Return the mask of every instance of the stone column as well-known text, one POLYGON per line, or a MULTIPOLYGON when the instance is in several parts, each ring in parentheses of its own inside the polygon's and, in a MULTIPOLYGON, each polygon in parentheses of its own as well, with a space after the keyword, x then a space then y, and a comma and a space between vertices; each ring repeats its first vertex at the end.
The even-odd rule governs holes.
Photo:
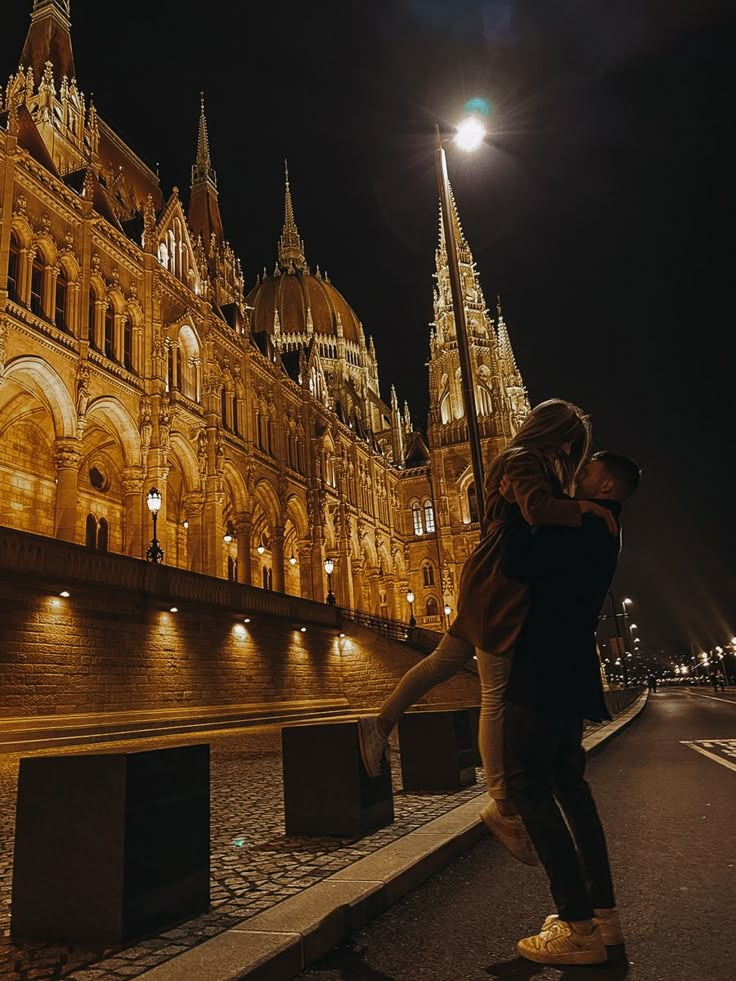
POLYGON ((237 548, 237 581, 252 586, 251 549, 252 514, 246 512, 240 512, 236 517, 234 523, 237 548))
POLYGON ((326 574, 324 568, 324 563, 326 556, 325 544, 321 543, 314 543, 311 550, 310 562, 312 574, 313 590, 313 599, 319 602, 325 602, 327 595, 327 583, 326 574))
POLYGON ((349 609, 355 609, 352 568, 352 561, 349 540, 342 540, 340 544, 333 579, 333 590, 336 596, 337 605, 349 609))
POLYGON ((76 542, 77 506, 77 495, 79 471, 81 459, 81 444, 78 439, 71 437, 63 437, 55 440, 55 459, 57 475, 55 518, 55 537, 72 542, 76 542))
POLYGON ((190 571, 203 572, 202 515, 204 500, 204 495, 200 492, 191 492, 184 497, 183 502, 187 524, 187 563, 190 571))
POLYGON ((309 539, 299 540, 297 549, 298 553, 300 584, 300 595, 304 598, 315 599, 315 594, 312 575, 311 564, 312 543, 309 539))
POLYGON ((123 550, 125 554, 138 558, 143 558, 145 551, 143 544, 143 529, 144 511, 148 513, 144 492, 144 472, 141 466, 129 466, 124 469, 123 474, 124 516, 123 541, 123 550))
POLYGON ((216 478, 211 477, 206 480, 209 486, 205 494, 202 519, 203 563, 203 572, 208 575, 223 578, 223 514, 224 494, 219 488, 219 483, 216 478))
POLYGON ((271 550, 273 579, 273 590, 281 593, 285 592, 284 549, 284 526, 279 525, 272 528, 271 550))

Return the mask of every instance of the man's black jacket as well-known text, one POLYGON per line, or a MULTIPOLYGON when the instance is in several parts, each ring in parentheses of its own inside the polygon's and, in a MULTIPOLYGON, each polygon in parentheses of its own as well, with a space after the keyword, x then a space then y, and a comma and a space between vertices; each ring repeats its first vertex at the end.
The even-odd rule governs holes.
MULTIPOLYGON (((504 531, 502 549, 503 572, 511 578, 528 583, 530 594, 530 610, 515 649, 506 697, 509 701, 554 715, 577 715, 596 722, 610 717, 605 704, 595 638, 599 615, 614 574, 620 549, 620 535, 612 535, 600 518, 585 513, 580 528, 549 526, 531 529, 516 508, 504 531)), ((599 499, 600 504, 619 516, 620 503, 599 499)))

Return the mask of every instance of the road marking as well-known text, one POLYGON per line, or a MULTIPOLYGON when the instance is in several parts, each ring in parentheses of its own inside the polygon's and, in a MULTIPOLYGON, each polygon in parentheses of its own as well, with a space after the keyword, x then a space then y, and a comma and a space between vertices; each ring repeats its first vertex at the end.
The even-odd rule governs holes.
POLYGON ((736 704, 736 700, 731 699, 727 699, 716 696, 705 695, 700 693, 688 692, 689 695, 695 697, 700 697, 725 702, 732 705, 736 704))
MULTIPOLYGON (((736 772, 736 763, 730 761, 709 751, 701 746, 697 745, 695 741, 690 741, 682 740, 681 743, 722 765, 736 772)), ((704 742, 708 745, 712 745, 715 743, 723 743, 732 744, 735 740, 709 740, 704 742)), ((728 755, 735 755, 732 751, 728 755)))

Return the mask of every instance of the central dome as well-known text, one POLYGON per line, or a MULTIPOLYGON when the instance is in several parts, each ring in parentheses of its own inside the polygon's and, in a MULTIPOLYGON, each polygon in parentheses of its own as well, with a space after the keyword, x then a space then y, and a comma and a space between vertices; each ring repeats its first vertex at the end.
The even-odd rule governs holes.
POLYGON ((287 169, 286 174, 284 226, 279 244, 279 258, 272 275, 264 275, 246 297, 246 304, 251 310, 251 330, 257 333, 292 335, 325 335, 333 338, 341 336, 363 348, 365 341, 362 326, 356 314, 341 294, 319 270, 312 274, 305 259, 304 248, 295 223, 287 169))
POLYGON ((267 332, 271 334, 280 330, 283 334, 314 334, 336 337, 342 335, 347 339, 361 345, 365 343, 361 325, 354 311, 340 293, 319 271, 314 276, 307 270, 292 266, 286 270, 277 269, 273 275, 265 277, 246 297, 246 305, 251 308, 251 327, 254 332, 267 332))

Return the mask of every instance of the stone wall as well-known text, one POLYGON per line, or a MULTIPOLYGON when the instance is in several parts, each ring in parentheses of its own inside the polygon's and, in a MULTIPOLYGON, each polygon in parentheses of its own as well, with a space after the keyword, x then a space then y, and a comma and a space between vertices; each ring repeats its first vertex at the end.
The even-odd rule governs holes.
MULTIPOLYGON (((327 606, 176 570, 159 569, 126 557, 89 553, 82 547, 0 528, 0 712, 4 717, 119 711, 345 697, 355 709, 377 705, 407 668, 421 657, 405 645, 348 622, 340 626, 339 612, 327 606)), ((470 705, 480 700, 474 675, 463 672, 432 692, 431 701, 470 705)))

